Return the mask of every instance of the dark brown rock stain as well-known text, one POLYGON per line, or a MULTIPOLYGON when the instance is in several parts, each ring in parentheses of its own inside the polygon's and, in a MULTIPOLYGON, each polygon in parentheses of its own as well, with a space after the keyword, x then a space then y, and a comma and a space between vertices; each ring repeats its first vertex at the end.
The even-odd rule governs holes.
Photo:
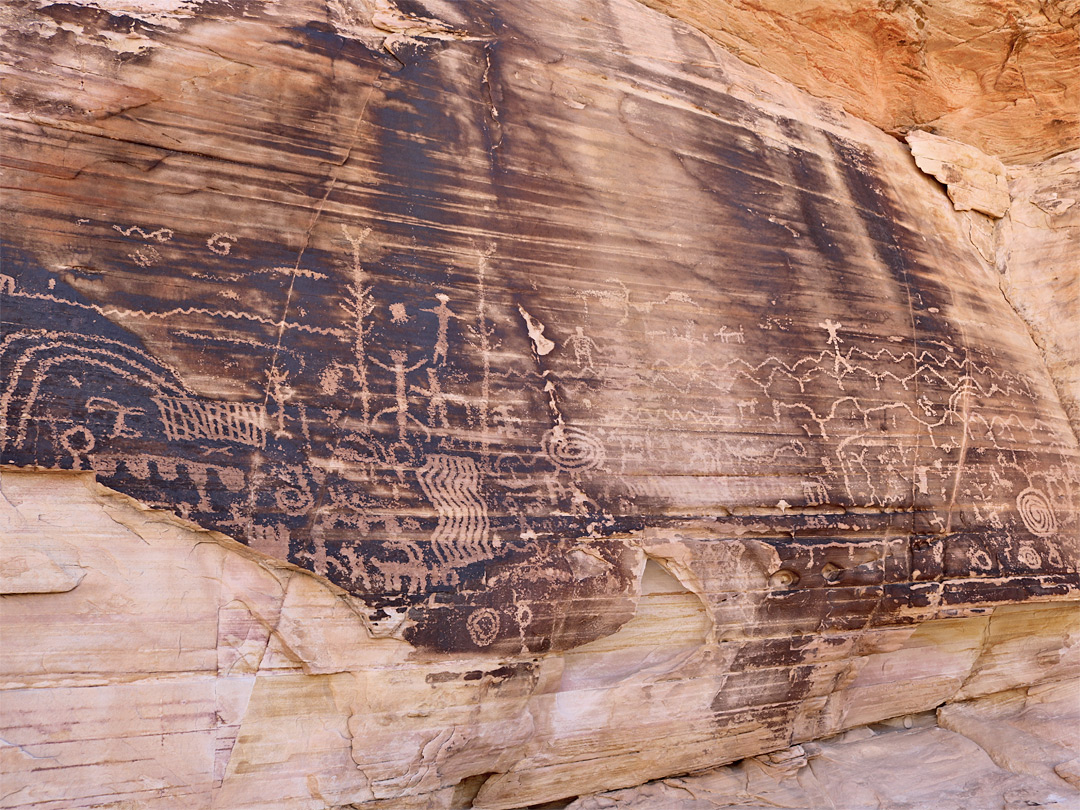
MULTIPOLYGON (((53 45, 99 66, 101 79, 120 100, 100 119, 80 108, 68 74, 42 62, 45 44, 17 32, 11 96, 24 115, 6 121, 12 194, 5 218, 3 352, 4 463, 95 470, 104 483, 316 572, 360 597, 374 610, 402 609, 413 623, 406 637, 420 648, 513 654, 561 651, 613 633, 635 614, 636 559, 633 548, 643 529, 722 519, 743 526, 760 544, 760 588, 741 597, 760 620, 739 660, 749 673, 801 659, 781 637, 844 633, 916 620, 941 606, 1047 598, 1076 589, 1077 450, 1042 373, 997 335, 995 290, 941 283, 942 265, 966 267, 973 259, 919 226, 864 146, 716 89, 724 74, 694 64, 681 70, 619 42, 618 12, 605 4, 459 3, 458 12, 471 23, 452 37, 400 39, 387 52, 374 28, 358 39, 328 22, 319 4, 298 4, 288 26, 263 16, 259 6, 211 5, 175 32, 70 6, 49 11, 88 27, 133 29, 158 45, 135 57, 59 32, 53 45), (176 48, 210 69, 211 82, 183 74, 176 48), (67 76, 55 98, 31 74, 42 69, 67 76), (260 42, 258 61, 243 65, 236 32, 260 42), (569 33, 594 20, 611 48, 569 33), (586 548, 591 568, 572 566, 568 554, 586 548)), ((798 700, 809 686, 747 675, 733 679, 713 709, 725 716, 747 701, 798 700)), ((688 32, 679 46, 701 58, 709 44, 688 32)), ((711 542, 737 545, 743 536, 718 530, 711 542)))

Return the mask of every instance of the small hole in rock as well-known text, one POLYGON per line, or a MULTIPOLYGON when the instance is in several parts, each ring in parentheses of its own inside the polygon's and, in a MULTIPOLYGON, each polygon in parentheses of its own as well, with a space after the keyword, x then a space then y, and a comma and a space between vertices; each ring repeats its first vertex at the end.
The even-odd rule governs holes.
POLYGON ((451 810, 466 810, 472 807, 473 802, 484 784, 490 777, 495 776, 496 772, 488 772, 467 777, 459 782, 454 788, 451 800, 451 810))
POLYGON ((770 576, 770 586, 777 588, 788 588, 793 586, 799 582, 799 575, 793 571, 785 569, 780 569, 770 576))
POLYGON ((834 583, 839 581, 843 573, 843 568, 833 563, 829 562, 824 565, 821 571, 823 578, 830 583, 834 583))

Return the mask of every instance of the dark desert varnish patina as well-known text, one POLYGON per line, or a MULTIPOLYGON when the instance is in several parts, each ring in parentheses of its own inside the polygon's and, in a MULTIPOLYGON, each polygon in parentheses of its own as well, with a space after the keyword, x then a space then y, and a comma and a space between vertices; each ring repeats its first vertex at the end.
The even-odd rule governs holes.
POLYGON ((290 4, 288 17, 267 15, 259 3, 217 3, 175 27, 62 5, 16 12, 101 30, 137 31, 153 46, 127 56, 61 29, 46 50, 27 27, 9 30, 11 117, 5 121, 6 186, 0 406, 4 464, 94 470, 102 483, 322 575, 362 600, 374 621, 405 614, 411 644, 434 651, 544 652, 566 650, 613 633, 634 615, 642 537, 669 536, 692 548, 718 638, 746 641, 712 707, 718 719, 763 702, 790 713, 810 688, 810 677, 740 680, 739 671, 802 665, 798 639, 821 633, 843 645, 861 630, 1077 591, 1078 445, 1024 329, 971 252, 926 226, 894 193, 888 171, 834 111, 822 107, 818 125, 786 116, 776 100, 753 103, 732 88, 718 55, 701 35, 674 25, 669 41, 648 45, 626 39, 609 3, 471 2, 399 5, 396 28, 334 18, 321 4, 290 4), (73 87, 74 63, 94 94, 55 89, 73 87))

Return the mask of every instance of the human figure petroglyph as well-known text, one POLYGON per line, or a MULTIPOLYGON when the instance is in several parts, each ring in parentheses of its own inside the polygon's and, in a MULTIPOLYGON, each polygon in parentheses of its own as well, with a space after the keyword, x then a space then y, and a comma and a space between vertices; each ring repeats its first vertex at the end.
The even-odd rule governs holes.
POLYGON ((449 296, 443 293, 437 293, 435 297, 439 302, 438 306, 420 311, 435 314, 438 320, 438 327, 434 353, 432 359, 432 365, 442 365, 446 362, 449 346, 448 341, 449 323, 451 319, 459 317, 448 307, 449 296))
POLYGON ((599 353, 599 346, 594 340, 584 334, 583 327, 576 326, 574 335, 570 337, 568 342, 574 353, 574 357, 579 371, 595 371, 594 362, 594 352, 599 353))
POLYGON ((371 421, 376 421, 382 416, 389 413, 395 413, 399 444, 407 447, 407 440, 408 428, 410 420, 423 430, 426 434, 430 435, 428 427, 409 413, 407 375, 426 365, 427 359, 423 358, 411 366, 406 366, 408 359, 407 351, 399 350, 392 350, 388 353, 393 362, 389 366, 374 358, 370 358, 372 363, 394 374, 395 388, 395 405, 391 407, 382 409, 375 414, 371 421))
POLYGON ((429 367, 425 370, 428 380, 427 389, 413 384, 409 390, 426 398, 428 402, 428 427, 432 430, 441 429, 446 430, 451 427, 448 415, 447 403, 452 403, 468 406, 469 398, 462 395, 443 391, 437 370, 429 367))
POLYGON ((275 355, 274 362, 267 371, 266 398, 274 402, 276 410, 277 429, 274 434, 280 437, 288 435, 285 425, 286 417, 286 404, 294 391, 287 385, 289 376, 287 372, 277 366, 275 355))

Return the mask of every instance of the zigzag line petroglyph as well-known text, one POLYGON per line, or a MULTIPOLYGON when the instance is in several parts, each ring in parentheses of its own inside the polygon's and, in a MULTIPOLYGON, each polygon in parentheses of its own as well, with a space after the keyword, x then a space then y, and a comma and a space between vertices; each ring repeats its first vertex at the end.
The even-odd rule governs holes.
POLYGON ((48 301, 95 312, 110 319, 114 317, 122 318, 165 319, 177 315, 204 315, 216 318, 246 320, 280 328, 330 336, 342 339, 348 335, 342 329, 319 327, 287 321, 275 321, 269 318, 249 313, 230 310, 215 310, 199 307, 180 307, 167 310, 152 312, 113 307, 103 307, 62 298, 49 294, 16 291, 11 294, 15 297, 48 301))
POLYGON ((167 242, 171 240, 174 234, 173 230, 166 228, 161 228, 148 232, 142 228, 134 225, 125 229, 118 225, 113 224, 113 229, 125 236, 130 237, 132 233, 136 233, 142 238, 146 240, 153 239, 161 243, 167 242))
POLYGON ((464 564, 492 555, 494 551, 489 539, 489 523, 486 504, 481 496, 479 468, 473 459, 442 454, 429 455, 426 465, 416 471, 416 477, 425 495, 434 506, 438 515, 438 523, 431 537, 433 549, 441 564, 464 564))

